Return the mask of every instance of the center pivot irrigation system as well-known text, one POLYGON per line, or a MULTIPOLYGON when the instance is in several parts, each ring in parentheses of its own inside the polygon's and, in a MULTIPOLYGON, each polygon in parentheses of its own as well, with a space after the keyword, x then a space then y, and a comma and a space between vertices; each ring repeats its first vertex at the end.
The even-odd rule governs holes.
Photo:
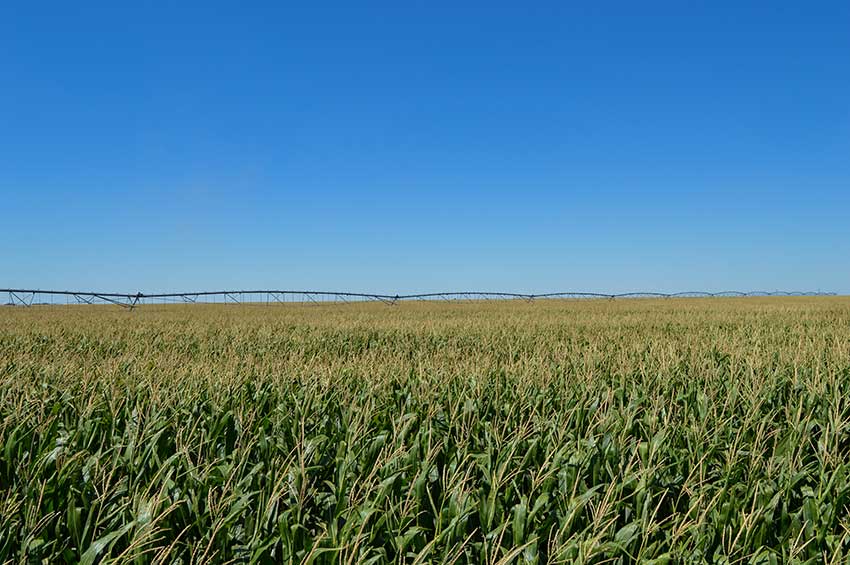
POLYGON ((130 309, 143 304, 193 304, 197 303, 242 304, 335 303, 373 301, 394 305, 400 301, 431 300, 462 301, 519 299, 529 301, 540 299, 585 299, 739 297, 770 296, 835 296, 835 293, 823 292, 778 291, 770 292, 761 291, 749 292, 734 291, 712 292, 696 291, 671 293, 649 292, 607 293, 593 292, 558 292, 538 294, 478 291, 425 293, 419 294, 381 294, 335 291, 277 290, 234 290, 164 293, 119 293, 23 289, 0 289, 0 295, 8 295, 7 306, 24 306, 74 304, 114 304, 130 309))

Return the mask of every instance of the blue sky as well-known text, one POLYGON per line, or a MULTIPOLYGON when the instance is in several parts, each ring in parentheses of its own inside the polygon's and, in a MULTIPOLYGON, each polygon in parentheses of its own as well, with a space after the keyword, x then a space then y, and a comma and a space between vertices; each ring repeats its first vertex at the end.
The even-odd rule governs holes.
POLYGON ((0 6, 0 224, 0 286, 140 291, 265 287, 401 292, 456 289, 537 291, 574 290, 629 291, 824 289, 850 294, 850 2, 370 2, 81 2, 22 2, 0 6))

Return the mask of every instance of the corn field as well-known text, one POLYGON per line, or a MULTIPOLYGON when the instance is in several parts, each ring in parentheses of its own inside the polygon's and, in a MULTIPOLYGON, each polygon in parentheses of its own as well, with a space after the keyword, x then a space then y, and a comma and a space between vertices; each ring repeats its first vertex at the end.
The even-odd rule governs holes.
POLYGON ((132 312, 108 305, 0 309, 0 563, 348 563, 850 563, 850 298, 775 298, 434 303, 255 306, 249 305, 144 306, 132 312))

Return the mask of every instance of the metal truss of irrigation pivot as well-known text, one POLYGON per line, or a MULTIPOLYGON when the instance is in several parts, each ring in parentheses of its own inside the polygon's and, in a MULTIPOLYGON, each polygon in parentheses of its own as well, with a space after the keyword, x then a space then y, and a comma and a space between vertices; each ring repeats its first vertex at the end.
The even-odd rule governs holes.
POLYGON ((444 300, 449 301, 515 299, 531 301, 538 299, 587 299, 723 297, 784 296, 834 296, 836 293, 822 292, 778 291, 772 292, 757 291, 753 292, 730 291, 716 292, 697 291, 672 293, 646 292, 608 293, 586 292, 561 292, 537 294, 475 291, 394 295, 350 292, 291 290, 249 290, 209 291, 174 293, 134 293, 136 294, 22 289, 0 289, 0 296, 8 294, 8 306, 24 306, 62 304, 113 304, 132 309, 139 305, 177 303, 269 304, 376 301, 391 305, 401 301, 421 300, 444 300))

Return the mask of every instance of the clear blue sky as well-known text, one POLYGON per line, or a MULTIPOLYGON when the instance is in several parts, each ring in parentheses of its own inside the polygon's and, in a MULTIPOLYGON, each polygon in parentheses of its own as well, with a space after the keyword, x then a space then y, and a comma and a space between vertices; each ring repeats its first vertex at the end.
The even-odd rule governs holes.
POLYGON ((689 2, 366 2, 9 2, 0 7, 0 286, 142 291, 261 287, 337 289, 396 292, 459 289, 543 291, 558 290, 824 289, 850 293, 850 6, 849 2, 689 2))

